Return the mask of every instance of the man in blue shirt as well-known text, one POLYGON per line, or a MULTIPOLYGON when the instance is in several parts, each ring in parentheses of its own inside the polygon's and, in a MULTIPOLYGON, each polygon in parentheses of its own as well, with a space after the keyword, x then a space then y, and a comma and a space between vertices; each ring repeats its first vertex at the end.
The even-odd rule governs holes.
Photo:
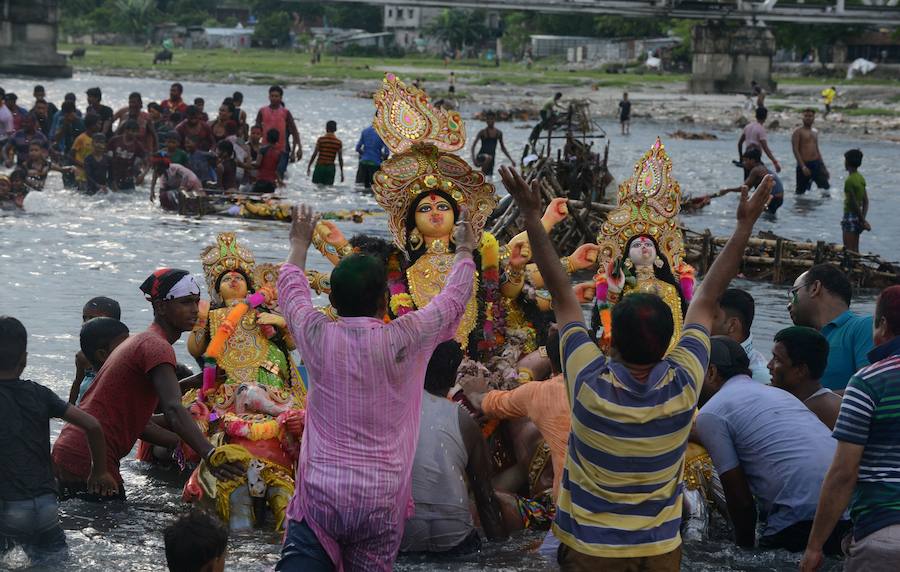
POLYGON ((872 316, 859 316, 849 311, 852 297, 852 287, 844 272, 837 267, 829 264, 821 264, 798 276, 790 291, 789 313, 794 324, 818 329, 829 342, 828 364, 820 382, 823 386, 834 391, 842 392, 853 374, 861 368, 870 364, 867 355, 873 347, 872 332, 872 316))
MULTIPOLYGON (((710 363, 700 394, 701 407, 696 420, 694 435, 707 450, 721 479, 729 514, 734 527, 736 544, 751 549, 756 545, 757 520, 763 522, 758 546, 800 552, 805 549, 818 501, 820 488, 836 447, 829 430, 802 402, 788 392, 753 381, 750 377, 750 362, 739 343, 725 336, 713 336, 711 340, 710 363)), ((846 519, 823 541, 825 553, 839 555, 841 536, 851 525, 846 519)))
POLYGON ((355 148, 360 157, 355 183, 364 185, 366 190, 371 189, 374 175, 379 169, 381 164, 389 155, 389 150, 380 137, 374 128, 370 125, 363 130, 355 148))

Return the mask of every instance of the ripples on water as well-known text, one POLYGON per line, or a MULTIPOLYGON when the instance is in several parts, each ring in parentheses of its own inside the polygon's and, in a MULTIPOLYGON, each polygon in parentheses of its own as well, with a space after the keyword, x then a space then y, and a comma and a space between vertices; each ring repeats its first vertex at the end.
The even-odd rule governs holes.
MULTIPOLYGON (((0 213, 0 286, 7 294, 0 298, 0 313, 20 317, 30 332, 27 377, 52 388, 61 396, 69 394, 83 303, 92 296, 107 295, 121 302, 124 322, 136 333, 145 329, 153 317, 137 286, 158 266, 183 267, 201 276, 199 253, 221 231, 235 231, 260 262, 281 262, 287 253, 287 224, 273 222, 210 218, 196 220, 162 212, 148 201, 146 189, 116 196, 88 197, 62 190, 58 174, 52 174, 43 193, 29 194, 25 213, 0 213)), ((128 506, 98 506, 71 500, 61 507, 71 554, 68 561, 33 568, 49 570, 162 570, 162 530, 181 509, 181 477, 161 469, 146 470, 132 459, 124 461, 122 469, 129 495, 128 506)), ((898 153, 898 145, 828 136, 825 127, 821 144, 835 187, 829 196, 814 190, 802 199, 793 194, 793 171, 785 172, 786 202, 776 222, 760 221, 757 229, 772 229, 790 238, 840 241, 844 150, 857 146, 865 152, 864 168, 872 205, 870 220, 876 232, 862 235, 862 247, 894 260, 898 209, 891 195, 897 184, 889 175, 898 153)), ((288 87, 284 99, 297 117, 307 159, 327 120, 336 119, 345 148, 346 183, 324 191, 311 186, 302 166, 292 165, 286 196, 311 203, 321 210, 376 208, 375 200, 352 187, 358 157, 351 149, 373 114, 372 102, 346 94, 288 87)), ((674 162, 674 172, 686 193, 703 194, 741 183, 741 171, 731 165, 739 132, 716 132, 720 141, 675 141, 665 136, 680 126, 636 120, 629 137, 620 137, 611 123, 610 169, 619 181, 629 177, 634 163, 660 134, 674 162)), ((686 545, 684 570, 778 570, 795 568, 798 557, 781 552, 736 551, 720 526, 711 542, 686 545)), ((530 532, 502 544, 490 545, 477 557, 440 563, 402 558, 399 570, 546 570, 550 565, 531 553, 542 537, 530 532)), ((146 102, 167 96, 169 81, 79 75, 70 80, 44 82, 50 101, 61 101, 65 92, 74 91, 83 107, 85 89, 99 84, 104 90, 104 103, 116 109, 125 105, 130 91, 141 91, 146 102)), ((759 350, 768 353, 774 333, 788 324, 786 288, 741 282, 755 296, 758 304, 754 332, 759 350)), ((229 546, 229 570, 268 570, 276 563, 280 538, 256 532, 233 536, 229 546)), ((266 87, 185 83, 185 98, 205 97, 209 114, 215 116, 218 102, 238 88, 246 95, 244 107, 251 119, 267 99, 266 87)), ((731 230, 736 197, 718 198, 699 214, 684 217, 686 226, 725 234, 731 230)), ((389 238, 384 217, 370 217, 363 223, 337 222, 348 237, 363 232, 389 238)), ((518 155, 530 130, 529 124, 500 124, 513 157, 518 155)), ((792 164, 788 130, 770 134, 773 150, 784 164, 792 164)), ((34 81, 2 79, 0 83, 27 103, 34 81)), ((0 563, 0 568, 23 566, 23 554, 18 550, 0 563)), ((872 311, 872 293, 859 295, 856 310, 872 311)), ((311 267, 327 271, 328 263, 316 252, 310 256, 311 267)), ((175 348, 183 363, 194 363, 181 340, 175 348)), ((461 109, 465 118, 481 109, 471 102, 461 109)), ((471 139, 481 126, 472 120, 468 125, 471 139)), ((53 439, 60 427, 53 425, 53 439)))

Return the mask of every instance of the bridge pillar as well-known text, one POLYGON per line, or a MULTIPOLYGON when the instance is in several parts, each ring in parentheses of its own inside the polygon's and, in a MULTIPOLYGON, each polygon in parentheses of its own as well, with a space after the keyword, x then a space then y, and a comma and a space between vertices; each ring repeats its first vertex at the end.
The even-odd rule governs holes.
POLYGON ((772 78, 772 59, 775 52, 775 40, 773 34, 766 28, 747 26, 736 28, 714 25, 697 25, 692 30, 693 59, 692 66, 692 76, 689 82, 689 88, 692 93, 718 93, 747 92, 753 80, 769 92, 775 91, 776 84, 772 78))
POLYGON ((57 54, 58 16, 58 0, 0 0, 0 73, 49 77, 72 77, 72 69, 67 63, 66 57, 57 54))

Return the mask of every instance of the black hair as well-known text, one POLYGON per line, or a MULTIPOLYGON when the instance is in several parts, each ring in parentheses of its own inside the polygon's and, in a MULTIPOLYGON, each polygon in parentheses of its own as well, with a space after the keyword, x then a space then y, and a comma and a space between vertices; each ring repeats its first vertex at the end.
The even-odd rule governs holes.
POLYGON ((721 378, 726 381, 738 375, 751 376, 750 362, 749 358, 740 343, 726 336, 712 336, 710 339, 710 357, 709 364, 716 367, 718 373, 721 378))
POLYGON ((804 114, 808 112, 811 113, 815 115, 816 114, 816 110, 810 107, 808 107, 802 110, 803 115, 804 114))
POLYGON ((432 394, 444 397, 455 383, 458 369, 464 355, 460 345, 454 339, 439 344, 435 349, 428 363, 424 381, 424 389, 432 394))
POLYGON ((228 532, 219 520, 199 510, 195 509, 180 518, 168 526, 164 532, 165 551, 168 568, 170 572, 198 572, 205 565, 224 554, 227 546, 228 532))
POLYGON ((234 148, 233 144, 229 141, 221 140, 217 145, 217 149, 226 153, 230 156, 234 156, 234 148))
POLYGON ((67 101, 76 101, 77 98, 75 93, 71 92, 67 92, 64 96, 64 100, 67 101))
POLYGON ((379 259, 387 267, 388 260, 395 250, 393 245, 385 240, 380 238, 363 234, 358 234, 350 239, 349 243, 355 252, 375 257, 379 259))
POLYGON ((353 254, 341 260, 331 273, 331 288, 330 301, 341 317, 370 317, 375 316, 387 290, 387 279, 386 268, 383 262, 374 256, 359 254, 353 254))
POLYGON ((882 318, 885 319, 888 330, 895 336, 900 335, 900 286, 894 285, 883 290, 879 295, 876 304, 874 315, 875 324, 878 325, 882 318))
POLYGON ((330 120, 326 122, 326 132, 332 133, 336 132, 337 128, 337 124, 335 120, 330 120))
POLYGON ((275 85, 273 85, 269 88, 268 93, 276 92, 283 96, 283 90, 281 86, 275 85))
POLYGON ((659 296, 652 294, 635 293, 623 297, 612 309, 612 343, 618 350, 623 360, 629 363, 640 365, 653 364, 661 360, 667 350, 674 332, 674 322, 671 309, 659 296))
POLYGON ((128 97, 129 100, 134 98, 141 99, 142 99, 142 96, 140 92, 131 92, 128 97))
POLYGON ((89 97, 95 97, 99 99, 103 98, 102 97, 102 93, 100 88, 98 87, 93 87, 86 90, 86 95, 89 97))
POLYGON ((46 91, 43 85, 39 84, 36 84, 33 89, 33 93, 36 92, 41 92, 45 93, 46 91))
POLYGON ((235 91, 232 96, 233 101, 240 101, 242 102, 244 98, 243 94, 239 91, 235 91))
POLYGON ((117 319, 106 317, 97 317, 83 323, 80 332, 80 343, 81 351, 95 369, 99 369, 102 364, 97 358, 96 354, 98 350, 107 349, 113 340, 129 333, 127 326, 117 319))
POLYGON ((762 158, 761 150, 757 147, 750 147, 743 152, 743 158, 752 160, 757 162, 761 162, 762 158))
POLYGON ((863 154, 861 150, 857 149, 851 149, 844 154, 845 160, 848 166, 858 169, 861 166, 863 158, 863 154))
POLYGON ((194 100, 194 104, 197 105, 204 105, 205 107, 205 99, 201 97, 196 97, 194 100))
POLYGON ((70 101, 66 101, 62 103, 60 110, 64 113, 74 113, 76 110, 75 104, 70 101))
POLYGON ((550 360, 553 373, 562 373, 561 353, 559 329, 554 327, 548 333, 545 346, 548 358, 550 360))
POLYGON ((743 290, 735 288, 729 288, 724 293, 719 300, 719 306, 729 315, 739 318, 741 322, 744 336, 749 336, 755 313, 755 301, 751 294, 743 290))
POLYGON ((185 112, 186 117, 190 118, 191 117, 199 116, 199 110, 196 106, 192 105, 190 105, 186 107, 185 112))
POLYGON ((248 293, 253 293, 252 283, 250 279, 246 273, 242 270, 238 268, 232 268, 224 272, 219 275, 215 282, 214 288, 217 293, 220 289, 220 286, 222 281, 226 275, 232 272, 235 272, 241 275, 244 279, 247 287, 248 293))
POLYGON ((755 116, 758 121, 766 121, 768 114, 768 109, 763 106, 759 106, 755 112, 755 116))
POLYGON ((819 332, 813 328, 798 326, 793 326, 780 330, 774 337, 774 343, 780 343, 784 346, 789 358, 794 366, 806 365, 811 378, 817 380, 821 378, 827 366, 829 350, 829 344, 826 338, 819 332))
POLYGON ((170 90, 173 87, 178 89, 180 93, 183 93, 183 85, 179 82, 175 82, 170 86, 170 90))
POLYGON ((21 362, 23 356, 27 350, 27 332, 23 324, 17 319, 12 316, 0 316, 0 369, 7 370, 17 367, 21 362))
POLYGON ((658 267, 654 264, 653 268, 654 276, 659 279, 673 286, 677 291, 681 304, 681 312, 683 317, 687 311, 688 303, 683 294, 679 281, 676 279, 667 259, 661 252, 658 242, 652 237, 648 235, 640 234, 632 237, 627 241, 623 253, 623 257, 627 258, 632 243, 637 239, 641 237, 649 239, 653 244, 659 258, 662 262, 662 266, 658 267))
POLYGON ((277 143, 279 139, 280 135, 278 129, 273 128, 266 131, 266 139, 268 143, 273 144, 277 143))
POLYGON ((19 180, 23 181, 27 179, 27 174, 26 170, 20 167, 16 167, 9 175, 10 181, 19 180))
POLYGON ((93 298, 86 302, 83 308, 83 312, 86 310, 96 310, 104 314, 104 316, 119 320, 121 319, 121 309, 120 305, 116 300, 103 296, 99 296, 93 298))
POLYGON ((852 285, 844 272, 838 267, 827 263, 814 266, 807 272, 805 283, 807 290, 814 281, 819 281, 825 289, 834 295, 840 297, 849 307, 852 301, 852 285))
POLYGON ((161 112, 162 110, 161 106, 156 102, 150 102, 147 106, 148 111, 149 110, 155 110, 161 112))
POLYGON ((554 96, 555 99, 559 99, 564 95, 560 92, 556 92, 554 96))

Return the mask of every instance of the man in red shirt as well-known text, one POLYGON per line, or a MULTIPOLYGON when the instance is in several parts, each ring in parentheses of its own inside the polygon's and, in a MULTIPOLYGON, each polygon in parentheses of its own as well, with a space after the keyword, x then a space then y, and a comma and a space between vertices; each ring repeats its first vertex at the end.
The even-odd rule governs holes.
POLYGON ((283 177, 288 162, 300 161, 302 157, 302 145, 295 121, 291 113, 283 104, 283 90, 280 86, 274 85, 269 88, 269 105, 260 109, 257 115, 255 126, 261 127, 263 134, 274 128, 280 133, 276 149, 279 153, 283 153, 278 170, 279 176, 283 177), (288 136, 291 136, 291 151, 286 153, 288 136))
MULTIPOLYGON (((181 402, 181 391, 175 370, 176 358, 172 345, 183 333, 192 329, 197 318, 200 289, 195 280, 186 270, 164 268, 150 275, 140 287, 153 306, 154 322, 146 331, 131 337, 121 344, 106 361, 82 400, 80 408, 100 420, 106 440, 108 470, 120 485, 118 498, 125 499, 123 481, 119 471, 120 461, 129 454, 139 437, 154 442, 150 420, 157 406, 161 407, 169 428, 208 463, 215 449, 207 440, 181 402)), ((91 458, 84 432, 71 425, 65 425, 51 451, 62 499, 86 493, 86 484, 91 471, 91 458)), ((239 465, 225 463, 211 469, 217 478, 225 480, 242 475, 244 469, 239 465)), ((165 446, 174 446, 174 443, 158 443, 165 446)))
POLYGON ((212 131, 207 122, 203 121, 199 109, 192 105, 187 107, 185 114, 187 118, 177 125, 175 129, 181 138, 182 148, 184 148, 186 140, 191 137, 196 138, 197 142, 197 149, 204 152, 209 152, 215 145, 215 141, 212 131))
POLYGON ((171 85, 170 90, 170 96, 168 100, 164 100, 160 104, 164 115, 167 116, 175 112, 183 114, 186 112, 187 104, 182 100, 183 88, 182 84, 176 82, 171 85))

